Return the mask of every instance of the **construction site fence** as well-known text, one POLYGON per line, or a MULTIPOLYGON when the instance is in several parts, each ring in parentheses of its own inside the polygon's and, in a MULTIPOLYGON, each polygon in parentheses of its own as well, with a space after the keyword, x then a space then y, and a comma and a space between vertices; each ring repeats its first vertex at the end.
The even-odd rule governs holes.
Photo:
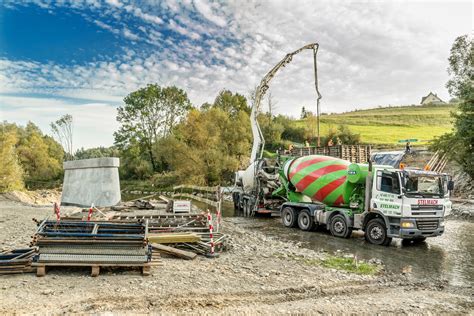
POLYGON ((174 197, 180 196, 181 197, 185 197, 199 201, 207 204, 214 207, 219 214, 221 210, 222 200, 222 191, 220 186, 207 187, 203 186, 185 185, 174 186, 173 189, 174 191, 172 195, 174 197))
POLYGON ((355 163, 364 163, 370 160, 371 152, 371 145, 334 145, 336 146, 314 147, 316 146, 300 147, 295 147, 289 150, 281 151, 277 152, 280 154, 284 154, 294 156, 296 157, 312 155, 324 155, 338 158, 346 160, 355 163))

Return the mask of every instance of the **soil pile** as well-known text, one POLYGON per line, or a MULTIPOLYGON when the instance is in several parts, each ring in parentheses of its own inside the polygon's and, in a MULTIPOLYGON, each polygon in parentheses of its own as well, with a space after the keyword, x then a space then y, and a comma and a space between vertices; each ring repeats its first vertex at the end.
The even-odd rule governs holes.
POLYGON ((29 205, 51 205, 55 202, 60 202, 61 198, 61 192, 57 190, 38 190, 36 191, 14 191, 0 194, 0 198, 3 200, 13 201, 29 205))

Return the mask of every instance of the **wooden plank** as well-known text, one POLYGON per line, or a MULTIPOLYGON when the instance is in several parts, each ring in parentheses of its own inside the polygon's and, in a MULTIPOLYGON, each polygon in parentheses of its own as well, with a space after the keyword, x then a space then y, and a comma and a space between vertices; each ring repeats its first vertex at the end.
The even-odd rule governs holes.
POLYGON ((161 233, 157 234, 150 234, 148 237, 148 241, 152 243, 164 244, 181 243, 193 243, 198 242, 202 239, 197 235, 192 233, 161 233))
POLYGON ((45 276, 46 272, 46 266, 44 265, 39 265, 37 268, 37 277, 40 277, 45 276))
POLYGON ((151 267, 150 265, 146 265, 142 267, 142 275, 147 276, 149 276, 151 271, 151 267))
POLYGON ((99 275, 100 271, 100 266, 96 265, 93 265, 91 268, 91 276, 93 277, 97 277, 99 275))
POLYGON ((162 244, 152 243, 151 246, 155 249, 170 255, 188 260, 192 260, 196 258, 197 254, 193 252, 183 250, 163 245, 162 244))
POLYGON ((160 196, 158 198, 163 201, 167 203, 171 202, 170 201, 169 199, 162 195, 158 195, 160 196))

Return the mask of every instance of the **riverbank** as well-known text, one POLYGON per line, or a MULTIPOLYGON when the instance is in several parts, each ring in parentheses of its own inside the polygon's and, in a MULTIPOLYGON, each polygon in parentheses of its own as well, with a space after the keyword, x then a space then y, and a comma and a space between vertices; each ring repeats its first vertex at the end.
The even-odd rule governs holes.
MULTIPOLYGON (((230 249, 215 259, 200 257, 192 261, 162 257, 163 266, 153 268, 151 277, 144 277, 136 270, 106 270, 96 278, 90 278, 88 269, 51 269, 46 277, 38 278, 33 274, 2 276, 0 311, 2 314, 15 312, 20 313, 60 314, 69 312, 82 313, 112 312, 137 313, 227 313, 271 314, 320 312, 325 313, 372 313, 376 311, 383 313, 469 313, 474 306, 472 298, 472 286, 452 286, 445 279, 420 281, 407 270, 400 273, 383 272, 373 275, 363 275, 325 267, 318 262, 327 257, 327 252, 306 247, 303 243, 277 237, 266 231, 259 220, 236 217, 223 218, 223 230, 230 235, 230 249)), ((31 218, 43 218, 51 213, 51 207, 32 207, 2 199, 0 203, 0 240, 3 248, 25 246, 36 228, 31 218)))

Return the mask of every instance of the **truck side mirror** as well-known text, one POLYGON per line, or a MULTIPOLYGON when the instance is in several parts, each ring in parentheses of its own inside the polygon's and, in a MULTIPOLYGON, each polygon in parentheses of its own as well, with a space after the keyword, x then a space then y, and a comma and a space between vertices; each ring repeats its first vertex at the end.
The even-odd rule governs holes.
POLYGON ((450 180, 449 180, 447 184, 447 189, 450 191, 454 190, 454 181, 450 180))

